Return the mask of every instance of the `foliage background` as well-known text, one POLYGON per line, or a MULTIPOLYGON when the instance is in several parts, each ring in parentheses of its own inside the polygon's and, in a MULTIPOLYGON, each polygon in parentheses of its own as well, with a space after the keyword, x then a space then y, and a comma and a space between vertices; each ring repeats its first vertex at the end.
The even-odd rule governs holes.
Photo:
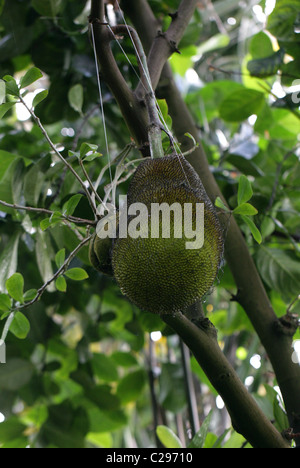
MULTIPOLYGON (((123 297, 114 281, 92 269, 88 259, 88 248, 84 247, 69 266, 86 270, 89 279, 77 281, 66 276, 62 282, 50 285, 39 302, 19 312, 6 339, 7 364, 0 364, 0 446, 5 447, 147 447, 156 445, 155 423, 166 425, 179 435, 184 445, 190 443, 193 426, 189 402, 195 397, 198 411, 197 427, 208 417, 194 446, 241 447, 245 441, 230 426, 230 421, 222 402, 194 359, 190 360, 194 384, 187 390, 184 354, 178 338, 158 317, 138 310, 123 297), (156 330, 162 334, 158 342, 152 339, 156 330)), ((299 242, 300 235, 299 94, 299 15, 296 1, 278 0, 273 11, 273 2, 219 0, 197 10, 180 44, 181 55, 173 55, 170 61, 179 87, 198 125, 211 167, 232 210, 237 206, 238 183, 242 174, 251 182, 253 193, 251 203, 259 213, 251 217, 260 232, 262 241, 258 243, 244 218, 236 214, 278 317, 284 315, 290 306, 295 314, 300 313, 297 299, 300 289, 299 242)), ((93 52, 87 32, 88 1, 1 0, 0 5, 0 77, 12 76, 18 81, 33 65, 41 70, 44 76, 27 87, 29 101, 43 89, 48 89, 48 97, 35 107, 35 111, 53 141, 79 174, 83 175, 75 154, 84 142, 97 145, 102 156, 85 164, 93 181, 107 163, 93 52)), ((0 199, 7 203, 46 208, 59 214, 74 195, 82 194, 82 188, 49 148, 37 125, 21 111, 21 105, 3 107, 14 100, 7 84, 0 108, 0 199)), ((24 279, 25 301, 56 272, 59 262, 58 253, 68 255, 77 245, 84 229, 71 223, 63 223, 58 215, 49 221, 49 216, 0 206, 0 292, 1 334, 12 298, 7 295, 7 280, 17 271, 24 279)), ((274 375, 267 356, 242 308, 231 297, 237 292, 229 270, 224 263, 213 292, 204 300, 204 310, 218 330, 218 338, 224 352, 267 415, 282 430, 288 427, 274 375)), ((109 90, 102 83, 104 107, 111 157, 115 158, 130 141, 130 136, 109 90)), ((177 0, 167 2, 151 0, 149 4, 166 29, 169 21, 167 14, 179 5, 177 0)), ((137 78, 116 43, 113 50, 124 75, 134 87, 137 78)), ((74 216, 92 219, 92 213, 83 195, 75 207, 74 216)), ((293 358, 299 360, 299 330, 295 336, 293 358)), ((125 39, 124 47, 134 63, 132 46, 125 39)), ((101 183, 101 193, 109 182, 107 174, 101 183)), ((129 159, 139 158, 137 150, 133 150, 129 159)), ((119 190, 126 194, 127 182, 119 190)))

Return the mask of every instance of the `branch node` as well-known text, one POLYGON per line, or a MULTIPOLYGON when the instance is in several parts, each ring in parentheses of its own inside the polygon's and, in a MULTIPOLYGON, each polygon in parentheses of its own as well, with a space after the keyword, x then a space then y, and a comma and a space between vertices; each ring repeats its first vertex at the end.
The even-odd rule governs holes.
POLYGON ((288 313, 287 314, 281 317, 277 320, 274 323, 274 325, 276 332, 282 335, 285 335, 293 337, 297 330, 299 326, 298 316, 288 313))
POLYGON ((198 328, 210 334, 212 337, 217 338, 217 330, 210 320, 206 317, 198 317, 194 319, 191 319, 191 322, 195 324, 198 328))
POLYGON ((181 54, 180 50, 178 49, 176 41, 169 39, 167 34, 160 30, 159 31, 158 29, 156 38, 162 37, 166 40, 169 45, 172 52, 172 53, 176 52, 175 53, 181 54))
POLYGON ((173 22, 178 16, 178 11, 177 11, 173 13, 168 13, 168 16, 170 16, 173 22))

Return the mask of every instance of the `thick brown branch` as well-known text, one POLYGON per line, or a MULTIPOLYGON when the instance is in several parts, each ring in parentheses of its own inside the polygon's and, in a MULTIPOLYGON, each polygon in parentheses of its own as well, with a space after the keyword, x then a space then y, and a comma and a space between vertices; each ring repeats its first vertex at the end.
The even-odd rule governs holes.
POLYGON ((210 330, 210 326, 204 327, 198 327, 192 323, 183 315, 180 313, 176 315, 167 315, 163 316, 164 321, 174 329, 191 350, 213 385, 222 397, 231 416, 235 429, 243 434, 253 447, 258 448, 289 448, 289 445, 266 417, 242 383, 234 370, 220 349, 217 340, 210 330))
MULTIPOLYGON (((291 360, 291 347, 292 341, 291 337, 277 334, 276 329, 277 318, 274 312, 246 243, 238 226, 232 217, 227 233, 225 249, 227 261, 235 280, 239 293, 240 302, 249 317, 267 352, 278 380, 292 427, 299 433, 300 429, 300 404, 300 367, 291 360)), ((216 181, 209 167, 208 162, 200 141, 199 132, 191 115, 174 81, 169 64, 164 65, 161 82, 163 86, 160 90, 162 97, 166 98, 170 114, 173 121, 173 128, 177 137, 183 143, 182 150, 190 149, 191 140, 185 136, 186 131, 193 135, 199 145, 188 158, 198 173, 212 202, 219 196, 224 200, 216 181)), ((137 29, 146 50, 149 48, 156 35, 158 24, 146 0, 126 0, 122 5, 137 29)), ((162 61, 156 69, 161 69, 165 62, 164 54, 158 55, 162 61)), ((153 77, 158 73, 150 68, 153 77)))

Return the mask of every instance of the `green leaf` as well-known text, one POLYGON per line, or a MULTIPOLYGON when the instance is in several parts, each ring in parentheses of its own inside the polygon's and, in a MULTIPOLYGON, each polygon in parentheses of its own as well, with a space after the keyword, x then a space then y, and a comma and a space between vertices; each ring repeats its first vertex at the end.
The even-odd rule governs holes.
POLYGON ((82 110, 84 98, 83 88, 81 84, 77 84, 70 89, 68 93, 68 98, 70 106, 77 112, 82 115, 82 110))
POLYGON ((40 227, 42 231, 44 231, 49 228, 50 224, 51 226, 50 218, 47 218, 43 219, 40 223, 40 227))
MULTIPOLYGON (((93 155, 96 151, 97 153, 98 145, 88 143, 84 142, 81 146, 80 149, 80 157, 83 158, 91 152, 93 155)), ((98 153, 97 154, 98 156, 98 153)))
POLYGON ((10 326, 10 330, 17 338, 21 339, 25 339, 27 336, 30 330, 30 324, 28 320, 25 316, 25 315, 18 311, 14 314, 14 318, 10 326))
MULTIPOLYGON (((28 383, 32 376, 34 368, 30 361, 28 360, 17 358, 11 358, 13 359, 8 359, 5 365, 1 366, 0 381, 0 389, 3 390, 17 391, 18 390, 28 383)), ((0 424, 0 428, 3 426, 0 424)))
POLYGON ((228 207, 224 204, 220 197, 217 197, 215 201, 215 206, 219 208, 220 208, 225 211, 228 212, 230 211, 228 207))
POLYGON ((277 0, 276 5, 273 11, 268 18, 267 26, 267 30, 271 32, 278 40, 285 41, 299 41, 299 34, 296 33, 295 26, 297 20, 297 16, 299 12, 299 0, 277 0))
POLYGON ((7 75, 2 78, 5 80, 6 84, 6 93, 15 96, 19 96, 19 88, 15 79, 15 78, 9 75, 7 75))
POLYGON ((269 287, 282 294, 286 298, 294 297, 299 294, 300 288, 300 264, 299 259, 294 252, 286 250, 282 250, 275 248, 266 247, 261 245, 256 255, 256 263, 262 278, 269 287))
POLYGON ((63 214, 66 216, 72 216, 76 208, 82 197, 82 195, 81 194, 77 194, 73 196, 64 204, 63 209, 63 214))
POLYGON ((250 182, 246 176, 242 175, 239 179, 238 194, 238 205, 240 205, 246 202, 252 197, 253 193, 252 187, 250 182))
POLYGON ((245 215, 251 215, 249 216, 255 215, 258 213, 257 209, 252 205, 248 203, 242 203, 242 204, 237 206, 233 211, 234 214, 245 215))
POLYGON ((282 49, 280 49, 268 57, 251 60, 247 63, 247 68, 251 76, 262 77, 266 77, 270 76, 275 75, 282 64, 286 52, 282 49))
POLYGON ((59 276, 56 281, 55 284, 56 287, 58 291, 62 292, 66 292, 67 290, 67 284, 65 278, 63 276, 59 276))
POLYGON ((269 36, 269 35, 262 31, 260 31, 260 32, 254 35, 251 39, 249 46, 249 51, 253 59, 263 58, 272 55, 274 51, 273 48, 272 42, 269 36))
POLYGON ((5 312, 10 310, 11 306, 12 306, 12 302, 10 297, 6 294, 0 294, 0 310, 5 312))
MULTIPOLYGON (((6 442, 10 442, 10 441, 22 436, 23 432, 25 431, 26 427, 25 425, 21 423, 19 417, 15 416, 10 416, 10 417, 0 424, 0 436, 1 444, 6 442)), ((1 367, 4 369, 5 365, 1 367)))
POLYGON ((62 0, 32 0, 32 6, 40 15, 48 17, 52 17, 56 16, 59 12, 61 8, 62 4, 62 0))
POLYGON ((256 226, 252 220, 252 219, 247 216, 242 216, 242 219, 247 225, 250 229, 251 233, 253 237, 256 241, 257 243, 261 244, 262 240, 262 236, 259 230, 256 226))
POLYGON ((163 425, 159 425, 156 429, 156 433, 159 439, 166 448, 172 448, 176 449, 179 448, 183 448, 182 444, 180 440, 176 434, 169 428, 168 427, 163 425))
POLYGON ((24 288, 24 280, 23 276, 19 273, 14 273, 5 283, 8 294, 15 300, 21 303, 24 303, 24 298, 23 294, 24 288))
POLYGON ((103 354, 98 354, 94 353, 91 363, 93 370, 96 376, 102 381, 108 382, 113 381, 118 381, 118 373, 117 368, 114 361, 109 357, 103 354))
POLYGON ((27 291, 24 294, 24 302, 28 302, 34 299, 37 295, 38 291, 35 289, 31 289, 27 291))
POLYGON ((27 87, 36 81, 42 78, 43 76, 42 72, 38 68, 34 67, 30 69, 26 72, 26 74, 21 78, 20 83, 20 85, 21 89, 27 87))
POLYGON ((2 80, 0 80, 0 105, 2 105, 5 100, 6 94, 6 86, 4 81, 2 80))
POLYGON ((220 105, 219 110, 220 117, 224 120, 230 122, 240 122, 246 119, 250 116, 258 113, 261 109, 265 101, 265 97, 263 93, 257 90, 245 88, 232 93, 223 100, 220 105))
POLYGON ((64 273, 70 279, 77 281, 81 281, 86 279, 89 277, 85 270, 77 267, 70 269, 64 273))
POLYGON ((34 97, 32 105, 34 109, 40 102, 47 98, 49 92, 47 91, 49 90, 43 90, 34 97))
POLYGON ((199 431, 197 432, 188 446, 188 448, 203 448, 208 432, 211 419, 212 415, 212 411, 210 411, 208 415, 203 422, 199 431))
POLYGON ((64 248, 63 248, 56 254, 55 259, 56 264, 58 268, 62 268, 61 267, 65 261, 65 252, 66 252, 64 248))
POLYGON ((120 399, 123 404, 127 404, 127 403, 136 401, 141 394, 144 387, 146 381, 145 377, 145 373, 143 369, 141 369, 130 373, 124 376, 120 381, 117 388, 117 395, 120 399))
POLYGON ((8 103, 1 104, 0 107, 0 118, 1 120, 4 116, 15 104, 14 102, 6 102, 8 103))

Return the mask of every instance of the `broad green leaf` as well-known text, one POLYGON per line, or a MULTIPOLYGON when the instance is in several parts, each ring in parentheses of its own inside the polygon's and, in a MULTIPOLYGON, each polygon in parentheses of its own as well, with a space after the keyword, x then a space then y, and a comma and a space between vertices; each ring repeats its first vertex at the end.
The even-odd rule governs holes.
POLYGON ((244 89, 234 92, 225 98, 221 103, 219 109, 220 117, 224 120, 230 122, 240 122, 246 119, 250 116, 258 113, 261 109, 265 101, 265 97, 262 92, 251 89, 244 88, 244 89))
POLYGON ((199 430, 195 435, 192 440, 188 446, 188 448, 203 448, 208 432, 211 419, 212 415, 212 411, 210 411, 208 415, 203 422, 200 429, 199 430))
POLYGON ((48 218, 43 219, 40 223, 40 227, 42 231, 44 231, 48 229, 51 224, 50 219, 48 218))
POLYGON ((35 289, 31 289, 27 291, 24 294, 24 302, 28 302, 34 299, 37 295, 38 291, 35 289))
POLYGON ((240 205, 243 203, 247 202, 252 197, 253 193, 252 187, 250 182, 246 176, 242 175, 239 179, 238 192, 238 205, 240 205))
POLYGON ((112 358, 103 354, 99 354, 95 353, 92 358, 91 363, 93 370, 96 376, 102 381, 108 382, 113 381, 118 381, 118 373, 116 365, 112 358))
POLYGON ((143 390, 146 381, 145 377, 145 373, 143 369, 141 369, 130 373, 124 376, 119 382, 117 389, 117 395, 120 399, 123 404, 127 404, 127 403, 136 401, 141 394, 143 390))
POLYGON ((111 356, 111 357, 115 362, 118 366, 127 367, 132 367, 137 365, 138 363, 137 359, 130 353, 129 352, 115 351, 111 356))
POLYGON ((70 106, 77 112, 82 115, 82 110, 84 98, 83 88, 81 84, 76 84, 78 85, 74 85, 69 91, 68 94, 68 98, 70 106))
POLYGON ((256 263, 259 271, 262 278, 268 286, 281 294, 284 298, 290 298, 299 294, 300 288, 300 264, 299 259, 293 251, 283 250, 276 248, 272 248, 261 245, 256 255, 256 263))
POLYGON ((25 302, 24 301, 24 280, 23 276, 19 273, 14 273, 5 283, 8 294, 15 300, 21 303, 25 302))
POLYGON ((0 105, 0 118, 1 120, 4 116, 15 104, 14 102, 8 102, 0 105))
POLYGON ((11 299, 7 294, 1 293, 0 296, 0 310, 5 312, 10 310, 12 303, 11 299))
POLYGON ((98 146, 99 145, 92 144, 85 142, 81 144, 80 151, 80 157, 83 158, 91 152, 92 153, 93 153, 97 152, 98 146))
POLYGON ((180 49, 180 54, 173 54, 170 59, 170 64, 173 70, 173 72, 178 74, 184 77, 185 74, 188 69, 192 67, 193 63, 193 57, 198 54, 197 53, 197 47, 194 45, 190 45, 186 47, 180 49))
POLYGON ((96 432, 97 434, 111 432, 118 430, 127 425, 128 423, 127 417, 122 410, 106 411, 100 409, 95 405, 93 405, 88 408, 88 413, 90 424, 89 430, 92 432, 96 432))
MULTIPOLYGON (((17 358, 7 359, 6 364, 1 366, 0 381, 0 389, 3 390, 17 391, 29 382, 33 374, 34 368, 30 361, 28 360, 17 358)), ((3 426, 0 424, 0 428, 3 426)))
POLYGON ((13 322, 12 322, 10 326, 10 330, 17 338, 21 339, 25 339, 27 336, 30 330, 30 324, 28 320, 24 314, 19 311, 17 311, 14 316, 13 322))
POLYGON ((259 230, 256 226, 252 220, 252 219, 247 216, 242 216, 242 219, 247 225, 250 229, 251 233, 253 237, 256 241, 257 243, 261 244, 262 240, 262 236, 259 230))
POLYGON ((278 40, 285 41, 299 41, 299 34, 296 33, 295 26, 299 12, 299 0, 277 0, 276 5, 273 11, 268 18, 267 26, 267 30, 271 32, 278 40))
POLYGON ((112 448, 113 446, 113 438, 111 433, 97 433, 89 432, 87 435, 86 439, 91 443, 96 446, 102 448, 112 448))
POLYGON ((18 249, 20 234, 16 233, 10 240, 2 252, 0 256, 0 263, 1 267, 0 272, 0 291, 5 292, 5 284, 6 280, 10 277, 16 272, 17 266, 18 253, 18 249))
POLYGON ((32 105, 34 109, 40 102, 47 98, 48 94, 48 90, 43 90, 34 97, 32 105))
POLYGON ((169 428, 168 427, 163 425, 159 425, 156 429, 156 433, 159 439, 166 448, 175 448, 173 449, 181 448, 183 447, 181 442, 177 435, 169 428))
POLYGON ((65 276, 66 276, 70 279, 77 281, 81 281, 86 279, 89 277, 87 273, 84 269, 76 267, 70 269, 65 272, 65 276))
POLYGON ((272 42, 268 34, 267 35, 264 31, 260 31, 260 32, 254 35, 251 39, 249 46, 249 51, 253 59, 257 59, 267 57, 272 55, 274 51, 273 48, 272 42))
POLYGON ((32 3, 31 1, 33 7, 40 15, 48 17, 52 17, 56 16, 59 12, 62 5, 62 0, 32 0, 32 3))
POLYGON ((167 362, 162 364, 161 369, 161 374, 159 378, 160 384, 160 391, 158 397, 159 401, 163 408, 174 413, 178 413, 184 409, 186 405, 186 399, 185 380, 183 370, 179 363, 171 363, 167 362))
POLYGON ((26 72, 26 74, 21 78, 20 82, 20 86, 21 88, 25 88, 43 77, 42 71, 35 67, 34 67, 30 69, 26 72))
POLYGON ((262 77, 266 77, 270 76, 275 75, 282 64, 286 52, 282 49, 280 49, 268 57, 251 60, 247 63, 247 68, 251 76, 262 77))
POLYGON ((258 212, 256 208, 252 205, 248 203, 243 203, 239 205, 233 210, 234 215, 235 214, 252 216, 257 214, 258 212))
POLYGON ((63 209, 63 214, 66 216, 72 216, 76 208, 82 197, 82 195, 81 194, 77 194, 73 196, 64 204, 63 209))
POLYGON ((6 93, 15 96, 19 96, 19 88, 15 79, 15 78, 9 75, 7 75, 2 78, 5 80, 6 84, 6 93))
POLYGON ((61 267, 65 261, 65 253, 66 253, 64 248, 63 248, 56 254, 55 259, 56 264, 58 268, 62 268, 61 267))
POLYGON ((4 81, 2 80, 0 80, 0 105, 2 105, 5 100, 6 94, 6 86, 4 81))
POLYGON ((56 281, 55 284, 56 287, 58 291, 62 292, 66 292, 67 288, 67 284, 65 278, 63 276, 59 276, 56 281))
POLYGON ((228 207, 224 204, 220 197, 217 197, 215 201, 215 206, 222 209, 223 210, 227 212, 230 211, 228 207))
MULTIPOLYGON (((10 442, 10 441, 22 436, 23 432, 25 431, 26 427, 25 425, 21 423, 19 417, 15 416, 10 416, 10 417, 0 424, 0 438, 1 444, 6 442, 10 442)), ((1 366, 1 370, 4 369, 5 366, 1 366)))

